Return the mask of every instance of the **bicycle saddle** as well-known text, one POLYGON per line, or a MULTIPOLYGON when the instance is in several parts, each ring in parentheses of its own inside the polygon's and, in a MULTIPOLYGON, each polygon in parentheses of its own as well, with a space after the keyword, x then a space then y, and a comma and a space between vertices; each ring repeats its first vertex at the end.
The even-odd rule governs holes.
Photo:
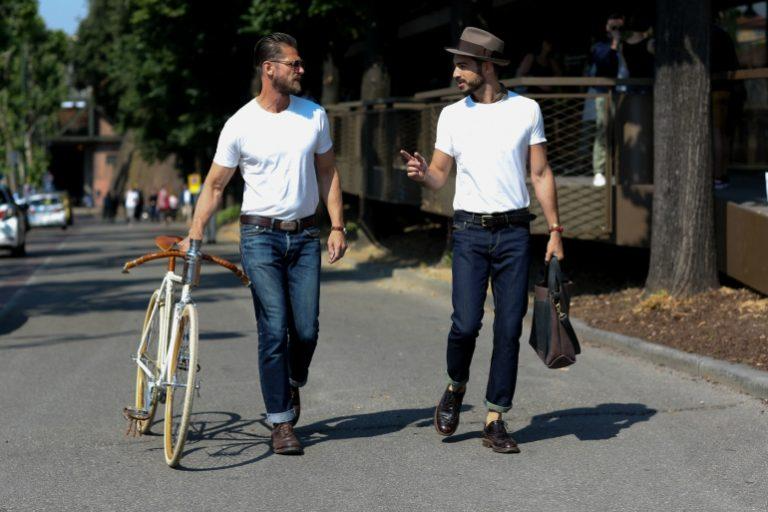
POLYGON ((177 236, 172 236, 163 235, 155 237, 155 242, 158 248, 163 251, 167 251, 172 249, 176 244, 183 240, 183 237, 177 236))

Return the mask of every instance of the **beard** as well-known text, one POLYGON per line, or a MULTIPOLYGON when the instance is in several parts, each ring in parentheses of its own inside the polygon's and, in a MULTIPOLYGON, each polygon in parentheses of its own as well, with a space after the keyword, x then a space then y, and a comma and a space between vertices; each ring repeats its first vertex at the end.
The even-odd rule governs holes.
POLYGON ((275 77, 273 81, 273 86, 279 93, 287 95, 291 94, 296 95, 301 92, 301 86, 299 78, 292 78, 275 77))
POLYGON ((475 92, 486 83, 485 79, 481 75, 477 75, 476 78, 468 80, 461 80, 461 83, 463 83, 468 87, 462 92, 466 98, 471 95, 475 92))

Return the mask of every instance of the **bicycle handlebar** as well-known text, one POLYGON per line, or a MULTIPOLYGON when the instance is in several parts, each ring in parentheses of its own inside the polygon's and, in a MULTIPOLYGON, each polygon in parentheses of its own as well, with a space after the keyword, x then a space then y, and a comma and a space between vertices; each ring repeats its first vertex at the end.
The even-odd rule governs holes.
MULTIPOLYGON (((159 259, 177 257, 185 259, 187 253, 177 250, 169 250, 146 254, 140 257, 125 263, 121 273, 129 273, 129 270, 147 262, 159 259)), ((247 286, 251 283, 246 274, 239 269, 236 265, 224 259, 219 257, 201 253, 201 259, 217 264, 232 272, 247 286)))

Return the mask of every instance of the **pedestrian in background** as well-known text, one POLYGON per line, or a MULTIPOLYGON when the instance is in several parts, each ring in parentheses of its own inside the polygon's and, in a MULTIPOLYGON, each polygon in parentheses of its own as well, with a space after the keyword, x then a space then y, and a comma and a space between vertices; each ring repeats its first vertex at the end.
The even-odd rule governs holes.
POLYGON ((190 190, 188 187, 184 187, 182 194, 182 216, 186 224, 189 224, 191 222, 193 209, 193 198, 190 190))
POLYGON ((440 189, 446 184, 455 162, 456 168, 453 227, 452 290, 453 313, 446 351, 448 383, 435 409, 434 426, 440 435, 451 436, 458 427, 461 406, 469 378, 470 366, 481 324, 489 279, 494 299, 493 349, 485 398, 487 413, 482 436, 483 445, 501 453, 519 453, 517 443, 506 430, 502 415, 511 409, 517 378, 519 347, 523 318, 527 310, 530 230, 529 196, 526 185, 526 164, 530 164, 531 182, 549 226, 550 236, 545 257, 546 262, 554 255, 562 260, 563 254, 554 176, 547 160, 543 119, 536 101, 506 90, 499 81, 497 67, 510 64, 503 56, 504 42, 489 32, 469 26, 463 32, 456 48, 446 48, 454 57, 454 79, 465 98, 444 108, 439 116, 434 153, 430 164, 418 153, 401 152, 410 178, 433 190, 440 189))
POLYGON ((169 202, 169 194, 167 189, 164 184, 159 190, 157 196, 157 207, 159 218, 160 219, 167 223, 169 222, 169 211, 170 207, 169 202))
MULTIPOLYGON (((606 185, 605 170, 608 156, 607 149, 607 128, 609 116, 608 109, 610 105, 606 96, 610 92, 610 88, 606 86, 590 86, 588 92, 598 96, 585 102, 584 121, 595 121, 595 133, 592 150, 593 172, 593 186, 602 187, 606 185)), ((624 15, 616 13, 608 16, 605 27, 605 33, 592 47, 590 53, 590 67, 588 75, 594 77, 618 78, 621 60, 620 56, 622 35, 624 24, 624 15)))
POLYGON ((327 115, 319 105, 299 97, 304 68, 295 39, 287 34, 275 33, 262 38, 254 49, 254 62, 261 88, 259 94, 240 109, 227 121, 221 133, 213 162, 198 200, 188 238, 180 245, 193 260, 198 253, 205 226, 213 215, 234 172, 238 167, 245 182, 240 221, 242 264, 251 281, 251 289, 258 326, 259 372, 268 421, 272 426, 271 441, 273 452, 279 454, 302 454, 304 449, 293 428, 300 416, 300 388, 307 383, 310 363, 317 345, 319 322, 320 233, 315 216, 320 197, 325 202, 332 224, 327 243, 329 261, 334 264, 346 251, 341 190, 327 115))
POLYGON ((132 223, 135 217, 136 208, 138 204, 139 198, 139 192, 135 183, 125 193, 124 207, 125 207, 126 222, 132 223))

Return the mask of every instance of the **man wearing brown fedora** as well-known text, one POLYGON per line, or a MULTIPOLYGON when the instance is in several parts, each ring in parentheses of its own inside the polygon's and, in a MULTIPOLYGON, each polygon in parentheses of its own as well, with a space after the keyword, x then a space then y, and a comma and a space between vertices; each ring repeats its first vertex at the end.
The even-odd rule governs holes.
POLYGON ((483 445, 501 453, 519 453, 516 442, 507 432, 501 415, 511 409, 516 383, 522 320, 526 312, 529 262, 529 223, 533 217, 528 210, 530 201, 525 179, 526 163, 530 164, 531 182, 549 226, 550 237, 545 256, 547 263, 554 254, 562 261, 563 253, 554 176, 547 160, 542 114, 537 102, 506 90, 498 80, 497 67, 510 64, 503 56, 504 42, 491 33, 474 27, 466 27, 456 48, 445 48, 453 55, 453 77, 465 98, 444 108, 439 118, 434 152, 429 166, 420 154, 401 151, 410 178, 434 190, 445 186, 455 161, 457 169, 453 224, 452 298, 453 306, 452 322, 447 345, 447 366, 448 384, 435 410, 434 425, 439 435, 450 436, 456 431, 462 402, 468 381, 471 361, 481 324, 489 278, 494 298, 493 349, 485 400, 488 411, 482 440, 483 445))

